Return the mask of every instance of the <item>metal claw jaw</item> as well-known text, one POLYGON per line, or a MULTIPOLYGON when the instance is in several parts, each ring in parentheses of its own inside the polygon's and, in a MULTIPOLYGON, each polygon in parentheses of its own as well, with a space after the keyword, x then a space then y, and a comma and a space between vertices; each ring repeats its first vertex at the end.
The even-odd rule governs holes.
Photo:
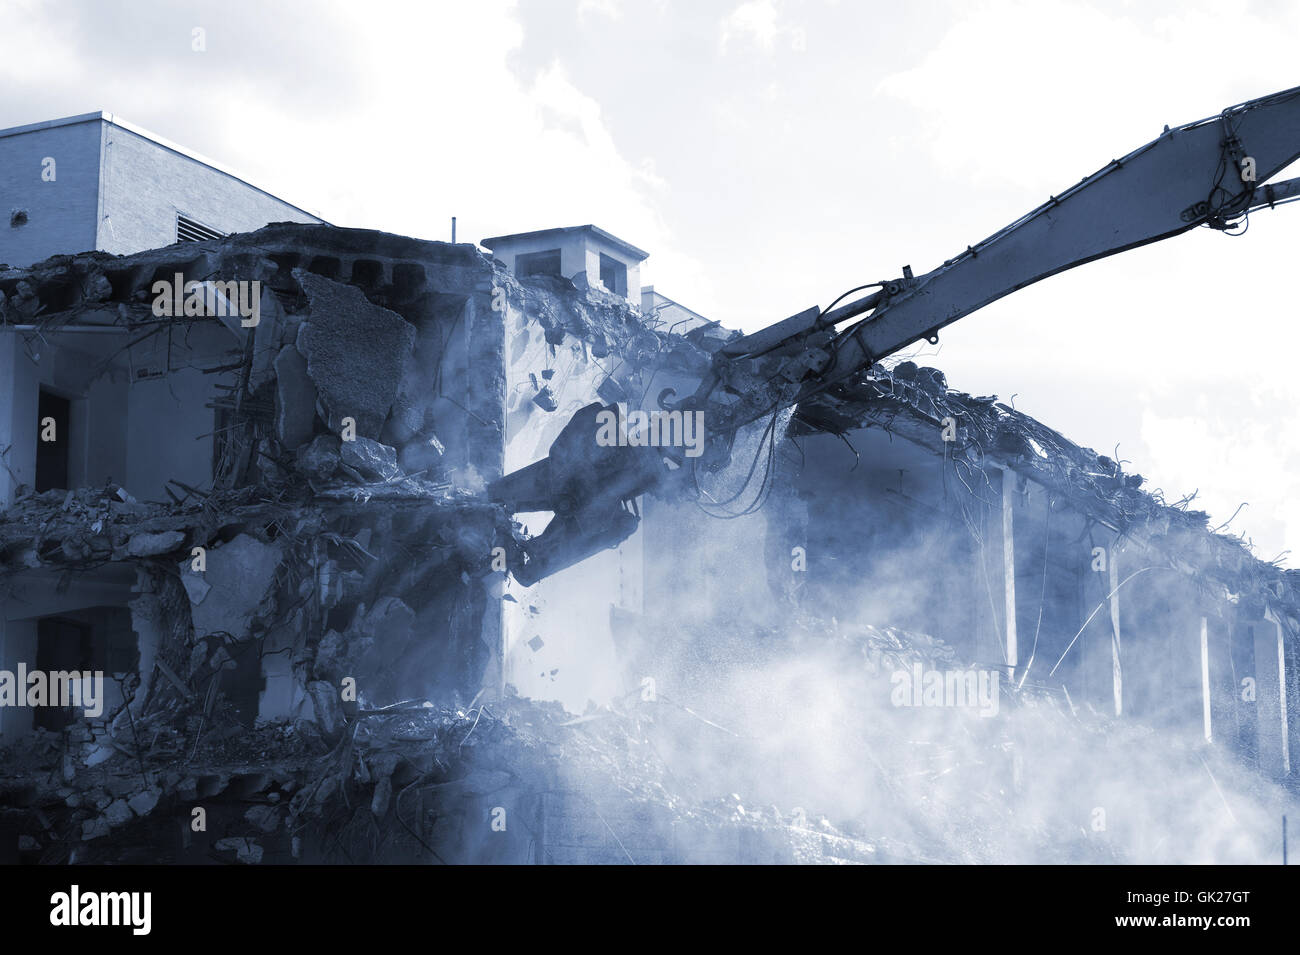
POLYGON ((676 394, 676 389, 669 387, 661 390, 657 398, 657 405, 662 410, 668 411, 687 410, 687 408, 693 401, 693 396, 688 396, 676 402, 671 400, 676 394))
POLYGON ((552 443, 548 456, 491 483, 488 496, 511 512, 551 511, 555 516, 541 534, 518 544, 526 559, 524 566, 511 568, 516 579, 527 586, 556 571, 572 565, 604 549, 616 547, 635 531, 640 519, 634 510, 635 498, 658 487, 667 469, 656 449, 602 441, 601 413, 619 416, 619 406, 594 403, 579 410, 552 443))

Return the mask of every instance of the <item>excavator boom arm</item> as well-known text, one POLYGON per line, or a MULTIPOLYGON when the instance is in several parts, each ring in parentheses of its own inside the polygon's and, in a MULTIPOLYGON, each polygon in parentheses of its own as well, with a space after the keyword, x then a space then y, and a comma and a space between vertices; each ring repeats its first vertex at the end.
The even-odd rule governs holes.
MULTIPOLYGON (((790 333, 783 341, 765 330, 730 344, 720 360, 728 362, 790 348, 790 344, 870 310, 871 316, 826 340, 823 358, 806 373, 790 399, 776 382, 770 394, 757 389, 724 407, 711 408, 712 427, 726 433, 785 404, 801 401, 869 367, 873 363, 921 339, 937 340, 938 330, 1017 290, 1078 265, 1164 239, 1206 224, 1222 229, 1248 210, 1282 202, 1300 195, 1300 179, 1269 186, 1263 183, 1300 157, 1300 91, 1299 87, 1231 107, 1217 116, 1165 131, 1160 137, 1110 164, 927 274, 912 279, 909 274, 851 305, 825 313, 804 312, 790 320, 790 333)), ((693 405, 708 407, 706 395, 697 392, 693 405)))
MULTIPOLYGON (((701 410, 709 442, 702 464, 715 468, 726 462, 737 428, 806 399, 869 368, 875 362, 919 340, 937 341, 938 330, 1013 292, 1066 269, 1179 234, 1202 224, 1226 231, 1249 210, 1300 198, 1300 179, 1269 185, 1266 181, 1300 157, 1300 91, 1299 87, 1230 107, 1214 117, 1165 131, 1160 137, 1110 164, 927 274, 914 277, 908 267, 901 278, 871 284, 879 290, 843 306, 808 310, 727 344, 714 355, 712 369, 695 393, 675 401, 671 390, 658 396, 663 409, 701 410)), ((501 478, 492 488, 493 498, 516 510, 549 509, 557 515, 543 536, 523 542, 523 567, 513 571, 525 585, 626 539, 636 528, 635 497, 668 483, 666 463, 649 448, 600 448, 593 423, 602 408, 592 404, 575 415, 542 461, 501 478)))

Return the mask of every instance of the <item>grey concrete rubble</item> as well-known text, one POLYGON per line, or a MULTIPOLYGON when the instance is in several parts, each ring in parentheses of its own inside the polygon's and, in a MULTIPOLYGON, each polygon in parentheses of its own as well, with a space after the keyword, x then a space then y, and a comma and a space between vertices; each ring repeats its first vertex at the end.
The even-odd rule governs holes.
MULTIPOLYGON (((228 821, 252 829, 204 840, 205 851, 256 865, 272 832, 290 858, 287 819, 335 811, 352 760, 373 792, 365 801, 390 826, 404 791, 394 785, 397 754, 367 753, 358 710, 427 692, 431 672, 443 697, 468 706, 500 666, 496 620, 486 585, 493 547, 513 548, 516 532, 504 511, 482 499, 482 487, 502 470, 502 327, 492 310, 493 288, 538 316, 547 341, 561 342, 576 329, 597 336, 602 355, 615 348, 653 355, 664 346, 625 303, 568 286, 525 286, 472 249, 356 231, 275 224, 255 234, 119 257, 97 253, 56 257, 29 269, 0 272, 0 322, 36 322, 51 335, 68 322, 155 332, 148 286, 155 275, 220 275, 263 283, 261 321, 251 330, 232 318, 190 320, 220 328, 227 357, 211 360, 224 419, 209 487, 173 480, 141 502, 119 484, 38 493, 21 485, 0 520, 0 580, 10 593, 21 592, 27 575, 55 572, 90 581, 121 568, 135 568, 128 609, 138 662, 114 711, 56 734, 39 728, 13 745, 0 787, 40 808, 43 859, 87 861, 111 852, 126 829, 142 838, 180 803, 232 797, 254 803, 228 821), (362 688, 352 704, 339 700, 345 678, 362 688), (339 765, 311 781, 322 758, 339 765)), ((35 818, 8 802, 4 812, 35 818)))
MULTIPOLYGON (((138 380, 181 381, 186 374, 194 426, 158 459, 201 472, 161 475, 153 488, 112 473, 70 490, 20 486, 0 516, 0 599, 32 607, 13 619, 110 611, 115 641, 101 655, 117 689, 100 717, 33 727, 0 753, 0 822, 19 832, 26 861, 324 863, 1126 862, 1192 788, 1147 794, 1125 843, 1081 823, 1134 767, 1198 781, 1207 768, 1243 815, 1265 818, 1295 795, 1259 709, 1244 715, 1231 698, 1236 686, 1206 689, 1206 710, 1244 749, 1204 751, 1195 732, 1153 747, 1150 730, 1122 718, 1120 702, 1160 705, 1192 656, 1174 637, 1143 640, 1157 608, 1231 666, 1250 633, 1250 660, 1299 693, 1297 575, 1255 557, 1243 541, 1209 528, 1189 497, 1173 503, 1122 467, 991 397, 969 396, 915 362, 876 367, 777 418, 767 452, 759 432, 742 432, 732 449, 732 470, 765 463, 764 510, 733 522, 709 521, 694 504, 646 498, 646 523, 635 542, 596 556, 568 581, 520 587, 510 577, 530 528, 488 497, 489 484, 544 456, 571 413, 598 398, 648 408, 661 388, 686 388, 734 333, 711 324, 682 335, 657 327, 627 299, 556 276, 517 277, 473 247, 318 225, 275 224, 257 232, 117 257, 100 252, 0 271, 0 322, 33 326, 60 343, 60 328, 98 327, 96 341, 120 343, 138 380), (220 276, 263 283, 259 324, 181 317, 158 323, 149 305, 155 275, 220 276), (515 686, 564 679, 556 655, 573 645, 579 599, 609 643, 619 689, 580 713, 515 686), (1002 718, 923 706, 920 678, 996 677, 1002 718), (1178 579, 1114 601, 1113 578, 1089 570, 1098 544, 1128 567, 1178 579), (1091 770, 1086 785, 1060 771, 1050 754, 1068 751, 1091 770)), ((1256 845, 1218 830, 1187 852, 1256 858, 1256 845)), ((1177 683, 1178 717, 1198 729, 1201 686, 1177 683)), ((734 387, 773 374, 763 361, 736 372, 734 387)), ((104 345, 101 377, 109 382, 119 345, 104 345)))

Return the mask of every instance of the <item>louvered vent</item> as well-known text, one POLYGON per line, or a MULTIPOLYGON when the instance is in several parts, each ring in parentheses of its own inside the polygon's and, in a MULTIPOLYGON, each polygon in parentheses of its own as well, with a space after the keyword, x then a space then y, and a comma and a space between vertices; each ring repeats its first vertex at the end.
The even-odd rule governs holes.
POLYGON ((220 238, 226 235, 187 216, 178 213, 176 223, 177 241, 201 241, 220 238))

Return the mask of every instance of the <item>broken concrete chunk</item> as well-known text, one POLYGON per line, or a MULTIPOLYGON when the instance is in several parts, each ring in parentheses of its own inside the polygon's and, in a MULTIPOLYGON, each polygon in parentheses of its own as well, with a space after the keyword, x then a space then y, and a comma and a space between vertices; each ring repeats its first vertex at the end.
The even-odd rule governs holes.
POLYGON ((274 805, 255 805, 245 812, 244 819, 264 833, 272 833, 279 825, 279 811, 274 805))
MULTIPOLYGON (((414 376, 409 376, 402 383, 397 397, 393 406, 383 439, 398 448, 417 438, 427 427, 426 393, 419 392, 411 394, 414 376)), ((433 382, 429 381, 425 383, 431 388, 433 382)))
POLYGON ((152 556, 166 553, 179 547, 185 541, 185 536, 182 532, 173 530, 155 533, 138 533, 132 536, 128 542, 126 550, 128 555, 134 557, 141 557, 152 556))
POLYGON ((537 393, 532 400, 537 406, 548 412, 552 412, 558 409, 558 402, 553 391, 549 385, 544 385, 537 393))
POLYGON ((189 599, 192 604, 197 604, 202 602, 211 588, 202 575, 191 571, 190 560, 180 562, 181 581, 189 599))
POLYGON ((276 349, 285 315, 277 297, 270 287, 262 285, 256 325, 252 327, 254 342, 253 357, 247 387, 249 394, 253 394, 271 378, 274 360, 278 357, 276 349))
POLYGON ((402 642, 406 639, 414 622, 415 615, 411 608, 401 599, 390 596, 380 596, 364 615, 359 612, 352 624, 352 630, 364 636, 371 636, 382 640, 402 642))
POLYGON ((342 678, 342 669, 348 662, 347 652, 348 648, 346 639, 340 632, 330 629, 320 641, 317 647, 315 662, 316 673, 323 676, 337 677, 342 678))
POLYGON ((103 302, 109 299, 113 293, 112 284, 102 270, 92 265, 82 277, 81 284, 82 298, 84 302, 103 302))
POLYGON ((110 824, 106 818, 100 816, 84 821, 82 825, 82 840, 87 841, 109 835, 111 828, 110 824))
POLYGON ((85 758, 85 763, 87 767, 94 767, 110 759, 117 752, 111 746, 101 745, 95 745, 90 749, 85 758))
POLYGON ((315 711, 316 723, 327 740, 334 743, 340 737, 344 724, 338 688, 326 681, 316 681, 309 684, 308 689, 315 711))
POLYGON ((400 475, 395 449, 368 438, 358 436, 355 440, 342 442, 340 454, 342 463, 355 469, 365 477, 381 480, 390 480, 400 475))
POLYGON ((916 383, 922 390, 934 395, 944 395, 947 391, 947 378, 941 370, 930 367, 922 367, 917 370, 916 377, 916 383))
POLYGON ((909 360, 898 363, 892 370, 893 379, 905 381, 912 381, 916 380, 919 369, 918 365, 914 362, 909 360))
POLYGON ((387 813, 393 792, 391 779, 385 775, 376 785, 371 804, 371 811, 376 819, 382 819, 387 813))
POLYGON ((104 811, 103 817, 110 826, 121 826, 133 818, 133 814, 126 800, 119 798, 111 803, 104 811))
POLYGON ((297 467, 310 480, 316 483, 327 482, 337 471, 340 461, 340 449, 342 442, 336 435, 319 435, 309 444, 299 449, 297 456, 297 467))
POLYGON ((240 863, 252 865, 260 864, 264 851, 260 844, 250 839, 239 837, 229 837, 218 840, 214 845, 218 851, 231 851, 235 852, 240 863))
POLYGON ((360 290, 299 269, 293 273, 309 300, 311 312, 298 331, 297 346, 306 359, 308 373, 315 384, 327 414, 329 429, 339 433, 344 416, 354 418, 357 434, 377 439, 395 401, 406 360, 412 351, 416 335, 414 327, 393 311, 371 304, 360 290))
POLYGON ((138 793, 128 800, 127 805, 137 816, 144 816, 153 811, 159 801, 161 793, 156 787, 138 793))
POLYGON ((276 378, 276 433, 281 444, 288 450, 294 450, 311 440, 315 418, 317 391, 308 373, 306 360, 292 343, 282 348, 274 362, 276 378))
POLYGON ((442 465, 446 449, 436 435, 430 432, 427 437, 419 436, 402 447, 398 459, 399 466, 409 475, 422 474, 426 479, 442 465))
MULTIPOLYGON (((211 588, 198 603, 192 602, 191 613, 196 637, 224 631, 239 639, 249 636, 251 621, 275 584, 275 572, 281 560, 282 548, 280 544, 265 544, 247 534, 242 534, 224 546, 208 550, 203 580, 211 588)), ((190 575, 182 573, 183 580, 190 575)))

